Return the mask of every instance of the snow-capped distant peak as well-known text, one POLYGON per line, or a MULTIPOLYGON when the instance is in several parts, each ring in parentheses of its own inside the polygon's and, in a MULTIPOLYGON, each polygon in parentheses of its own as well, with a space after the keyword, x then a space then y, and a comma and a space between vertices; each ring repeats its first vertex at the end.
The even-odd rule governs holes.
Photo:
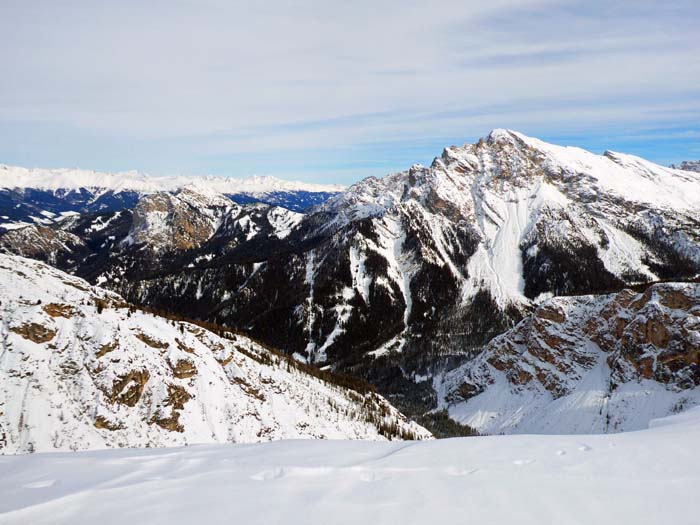
POLYGON ((298 181, 290 181, 268 176, 254 176, 246 178, 221 177, 217 176, 151 176, 135 171, 109 173, 80 169, 48 169, 34 168, 30 169, 4 165, 0 165, 0 188, 31 188, 52 190, 65 189, 96 188, 114 191, 134 191, 144 193, 160 191, 174 191, 186 185, 194 185, 200 189, 207 188, 220 193, 243 193, 258 194, 272 192, 288 192, 297 191, 333 193, 343 191, 345 186, 330 184, 317 184, 298 181))

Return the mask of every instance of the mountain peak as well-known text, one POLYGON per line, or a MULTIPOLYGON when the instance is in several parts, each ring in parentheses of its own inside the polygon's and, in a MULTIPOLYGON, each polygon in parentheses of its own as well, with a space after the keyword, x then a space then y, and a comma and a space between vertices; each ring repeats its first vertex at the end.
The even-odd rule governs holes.
POLYGON ((513 140, 513 136, 520 136, 521 134, 515 131, 509 129, 501 128, 495 128, 489 133, 487 138, 491 141, 508 140, 513 140))

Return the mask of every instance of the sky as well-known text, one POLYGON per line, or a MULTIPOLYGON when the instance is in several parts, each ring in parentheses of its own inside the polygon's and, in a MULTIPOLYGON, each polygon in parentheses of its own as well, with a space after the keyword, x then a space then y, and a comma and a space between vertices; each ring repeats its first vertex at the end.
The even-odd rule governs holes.
POLYGON ((459 0, 250 1, 220 0, 142 0, 84 1, 0 0, 0 163, 30 167, 79 167, 107 171, 136 170, 159 175, 269 175, 312 182, 349 184, 368 175, 379 176, 432 160, 446 146, 474 142, 494 128, 509 128, 546 140, 601 152, 607 149, 636 154, 662 164, 700 158, 700 2, 696 0, 459 0))

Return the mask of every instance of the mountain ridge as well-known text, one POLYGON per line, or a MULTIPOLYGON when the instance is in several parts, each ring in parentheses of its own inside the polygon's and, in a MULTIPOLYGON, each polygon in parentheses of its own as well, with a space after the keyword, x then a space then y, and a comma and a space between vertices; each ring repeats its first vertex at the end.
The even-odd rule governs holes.
MULTIPOLYGON (((301 360, 355 375, 371 382, 405 411, 419 415, 438 406, 438 394, 430 379, 473 358, 490 339, 510 328, 552 296, 591 294, 653 281, 693 279, 700 274, 700 175, 655 165, 635 156, 609 152, 601 156, 576 148, 551 145, 512 131, 496 130, 476 143, 446 148, 429 166, 414 165, 406 171, 361 181, 301 216, 284 218, 284 235, 269 221, 270 208, 246 208, 243 216, 225 215, 212 236, 209 228, 199 241, 145 259, 138 246, 120 243, 134 225, 132 214, 113 219, 113 233, 89 234, 110 218, 85 217, 49 229, 57 235, 56 260, 66 269, 118 291, 133 302, 196 317, 239 329, 301 360), (89 249, 71 249, 70 234, 78 237, 89 249)), ((204 210, 185 213, 185 222, 163 215, 166 237, 175 238, 184 224, 186 232, 204 210)), ((30 248, 18 230, 0 236, 0 246, 9 251, 30 248)))
POLYGON ((30 169, 0 165, 0 230, 10 230, 32 224, 48 226, 55 223, 72 214, 82 214, 116 212, 132 209, 142 198, 159 193, 176 193, 184 189, 203 194, 221 194, 241 205, 261 203, 280 206, 296 212, 303 212, 322 203, 345 188, 339 185, 326 185, 289 181, 267 176, 255 176, 244 179, 208 176, 202 177, 154 177, 135 172, 109 173, 75 169, 30 169))
POLYGON ((82 188, 97 188, 116 191, 123 191, 127 190, 152 193, 159 191, 173 191, 188 185, 215 190, 221 193, 260 193, 282 191, 338 192, 344 190, 346 186, 335 184, 321 184, 287 180, 269 176, 254 175, 246 178, 239 178, 209 175, 205 176, 152 176, 133 170, 122 172, 104 172, 75 168, 25 168, 0 164, 0 188, 32 188, 56 190, 60 189, 71 190, 82 188))

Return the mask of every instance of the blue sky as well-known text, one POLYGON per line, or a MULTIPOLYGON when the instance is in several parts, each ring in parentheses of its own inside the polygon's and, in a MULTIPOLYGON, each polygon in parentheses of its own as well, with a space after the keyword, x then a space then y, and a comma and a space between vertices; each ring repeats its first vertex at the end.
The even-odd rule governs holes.
POLYGON ((599 152, 609 149, 637 154, 663 164, 700 157, 700 1, 572 1, 563 0, 417 1, 358 0, 354 2, 175 0, 94 2, 5 0, 0 3, 0 70, 0 163, 44 167, 79 167, 107 170, 135 169, 154 174, 268 175, 317 182, 350 183, 361 178, 401 170, 416 162, 428 163, 448 145, 474 141, 494 128, 509 128, 556 143, 576 145, 599 152))

